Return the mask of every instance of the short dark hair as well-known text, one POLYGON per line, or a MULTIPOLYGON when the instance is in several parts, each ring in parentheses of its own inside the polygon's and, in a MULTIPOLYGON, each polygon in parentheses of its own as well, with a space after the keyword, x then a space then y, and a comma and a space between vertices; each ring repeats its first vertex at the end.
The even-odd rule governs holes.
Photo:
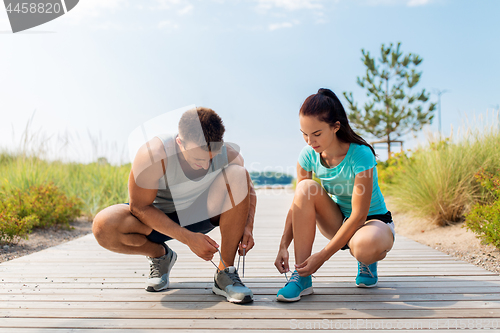
POLYGON ((216 112, 209 108, 201 107, 196 107, 198 108, 191 109, 185 112, 182 116, 179 122, 179 133, 182 139, 186 142, 192 142, 196 144, 206 151, 217 151, 223 146, 223 137, 225 130, 222 120, 216 112), (202 133, 199 130, 199 124, 201 125, 202 133))

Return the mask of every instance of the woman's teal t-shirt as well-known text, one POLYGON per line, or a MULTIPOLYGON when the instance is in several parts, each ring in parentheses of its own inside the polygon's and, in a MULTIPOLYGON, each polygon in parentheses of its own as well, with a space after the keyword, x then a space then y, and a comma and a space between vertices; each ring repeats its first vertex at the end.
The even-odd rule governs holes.
POLYGON ((348 151, 341 163, 334 167, 328 168, 322 165, 319 153, 315 152, 313 148, 309 146, 304 147, 301 152, 298 161, 301 167, 308 172, 313 171, 320 180, 322 185, 339 207, 345 217, 350 217, 352 210, 351 204, 354 185, 355 175, 366 170, 373 168, 373 183, 372 196, 368 215, 384 214, 388 211, 378 184, 378 176, 376 166, 376 160, 370 148, 364 145, 360 145, 355 143, 351 143, 348 151))

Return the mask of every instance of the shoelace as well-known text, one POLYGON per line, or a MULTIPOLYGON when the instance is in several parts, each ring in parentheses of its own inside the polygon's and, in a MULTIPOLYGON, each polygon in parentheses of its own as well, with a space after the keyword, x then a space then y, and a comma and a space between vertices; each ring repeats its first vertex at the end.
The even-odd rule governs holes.
MULTIPOLYGON (((244 277, 245 257, 245 254, 246 250, 247 249, 243 248, 243 257, 242 273, 242 277, 244 277)), ((224 261, 223 261, 221 253, 219 249, 217 247, 217 250, 219 254, 220 259, 223 264, 224 268, 227 268, 224 261)), ((239 270, 240 260, 242 256, 240 255, 239 254, 237 267, 235 272, 239 272, 239 270)), ((220 270, 216 264, 211 260, 210 260, 213 265, 217 268, 217 272, 221 271, 220 270)), ((241 284, 241 279, 240 281, 238 276, 239 283, 240 282, 241 284)), ((232 272, 231 274, 233 274, 232 272)))
POLYGON ((233 285, 240 286, 244 286, 244 285, 241 280, 238 274, 238 271, 236 271, 232 273, 228 272, 226 272, 226 273, 233 282, 233 285))
POLYGON ((300 277, 298 273, 295 271, 294 271, 291 276, 289 280, 287 277, 286 271, 285 273, 285 277, 287 280, 287 284, 291 282, 299 282, 300 277))
POLYGON ((156 258, 150 258, 151 260, 149 277, 152 278, 159 277, 161 276, 160 271, 160 262, 166 259, 156 258))
MULTIPOLYGON (((301 276, 297 273, 299 272, 294 271, 291 276, 290 279, 288 279, 287 274, 287 272, 283 273, 285 274, 286 281, 287 279, 287 285, 290 282, 298 282, 300 277, 301 276)), ((312 278, 317 278, 313 275, 311 275, 312 278)))
POLYGON ((374 277, 374 276, 369 267, 369 266, 364 264, 360 262, 359 264, 360 266, 360 274, 366 274, 370 276, 370 277, 374 277))

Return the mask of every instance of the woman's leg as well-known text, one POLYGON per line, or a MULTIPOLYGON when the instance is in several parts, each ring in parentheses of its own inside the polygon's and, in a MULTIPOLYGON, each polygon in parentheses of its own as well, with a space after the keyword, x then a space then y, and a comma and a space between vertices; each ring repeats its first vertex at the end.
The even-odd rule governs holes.
POLYGON ((348 243, 351 254, 359 261, 364 264, 369 265, 375 262, 382 260, 391 249, 393 245, 394 239, 391 229, 386 223, 378 220, 369 220, 356 232, 348 243))
POLYGON ((297 186, 293 202, 292 211, 292 222, 294 238, 295 260, 296 264, 299 264, 306 260, 311 254, 316 229, 316 225, 324 236, 331 239, 342 225, 343 217, 338 205, 334 202, 323 188, 316 181, 310 180, 302 180, 297 186), (300 237, 295 236, 300 234, 300 237))

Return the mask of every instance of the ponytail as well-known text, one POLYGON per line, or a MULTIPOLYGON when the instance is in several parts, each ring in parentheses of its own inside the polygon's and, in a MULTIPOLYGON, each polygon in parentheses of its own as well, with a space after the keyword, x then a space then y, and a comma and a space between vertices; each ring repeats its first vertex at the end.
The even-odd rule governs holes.
POLYGON ((367 143, 364 139, 353 131, 349 124, 346 112, 337 96, 330 89, 320 88, 316 94, 311 95, 305 100, 300 109, 299 114, 305 116, 313 116, 318 117, 319 120, 327 123, 331 126, 335 126, 338 121, 340 124, 340 128, 336 134, 339 140, 346 143, 353 143, 368 146, 376 157, 376 154, 372 146, 367 143))

